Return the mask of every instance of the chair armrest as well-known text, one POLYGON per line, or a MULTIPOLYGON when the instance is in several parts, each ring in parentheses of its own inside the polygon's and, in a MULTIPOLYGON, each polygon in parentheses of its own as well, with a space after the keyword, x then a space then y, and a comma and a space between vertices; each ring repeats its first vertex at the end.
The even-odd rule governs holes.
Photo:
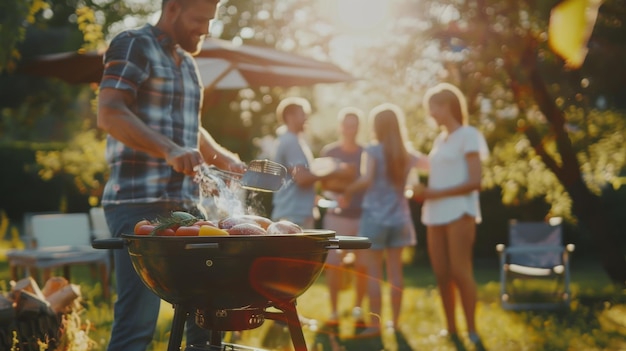
POLYGON ((518 246, 505 248, 504 252, 507 254, 529 253, 550 252, 563 252, 565 249, 565 247, 559 245, 541 246, 533 246, 527 245, 525 246, 518 246))

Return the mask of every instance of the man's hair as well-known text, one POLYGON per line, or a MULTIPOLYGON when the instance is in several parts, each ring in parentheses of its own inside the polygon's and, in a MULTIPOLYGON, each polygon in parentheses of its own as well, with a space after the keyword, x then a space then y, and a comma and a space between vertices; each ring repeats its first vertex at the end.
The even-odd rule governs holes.
POLYGON ((351 115, 356 116, 359 121, 359 122, 364 119, 364 112, 361 110, 355 107, 348 106, 341 109, 339 111, 337 117, 340 124, 344 121, 345 117, 351 115))
POLYGON ((301 97, 288 97, 280 101, 276 109, 276 117, 279 124, 283 124, 287 122, 284 119, 285 116, 290 114, 297 109, 300 108, 307 114, 311 114, 311 107, 309 101, 301 97))

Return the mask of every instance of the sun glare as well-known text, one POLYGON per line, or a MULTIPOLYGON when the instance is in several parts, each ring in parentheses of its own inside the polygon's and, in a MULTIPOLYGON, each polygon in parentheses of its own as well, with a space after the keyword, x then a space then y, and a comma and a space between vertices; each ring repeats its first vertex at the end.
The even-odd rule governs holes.
POLYGON ((386 20, 388 20, 389 10, 389 5, 387 0, 334 0, 336 24, 338 28, 342 28, 345 32, 359 32, 364 34, 376 32, 378 28, 384 25, 386 20))

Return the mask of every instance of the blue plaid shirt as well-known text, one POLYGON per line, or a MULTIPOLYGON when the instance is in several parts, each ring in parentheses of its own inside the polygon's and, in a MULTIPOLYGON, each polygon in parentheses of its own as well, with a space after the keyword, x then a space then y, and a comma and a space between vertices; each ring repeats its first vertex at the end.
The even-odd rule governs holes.
MULTIPOLYGON (((133 94, 136 102, 132 109, 145 124, 184 147, 198 148, 199 140, 200 110, 202 99, 202 85, 194 59, 180 48, 176 47, 178 53, 183 59, 180 67, 175 64, 171 51, 174 47, 172 40, 157 28, 151 25, 147 25, 141 28, 126 31, 114 37, 105 55, 104 61, 105 67, 100 89, 111 88, 124 90, 133 94)), ((110 175, 103 194, 102 204, 139 203, 162 201, 174 201, 188 203, 198 203, 198 187, 189 176, 174 171, 172 167, 166 163, 165 159, 157 158, 131 148, 108 135, 107 141, 106 156, 110 169, 110 175)))

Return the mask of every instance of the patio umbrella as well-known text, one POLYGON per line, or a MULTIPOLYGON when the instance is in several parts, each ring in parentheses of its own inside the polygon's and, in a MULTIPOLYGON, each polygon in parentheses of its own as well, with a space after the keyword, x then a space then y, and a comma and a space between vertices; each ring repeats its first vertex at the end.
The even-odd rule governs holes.
MULTIPOLYGON (((281 86, 285 87, 310 85, 320 83, 331 83, 351 81, 356 79, 332 63, 324 62, 295 54, 267 48, 250 45, 235 45, 228 41, 210 38, 203 43, 201 52, 195 57, 206 90, 213 90, 240 89, 248 87, 269 86, 281 86)), ((102 59, 103 53, 99 52, 65 52, 54 54, 44 55, 35 57, 25 62, 18 71, 27 74, 57 78, 73 84, 100 82, 103 69, 102 59)))

